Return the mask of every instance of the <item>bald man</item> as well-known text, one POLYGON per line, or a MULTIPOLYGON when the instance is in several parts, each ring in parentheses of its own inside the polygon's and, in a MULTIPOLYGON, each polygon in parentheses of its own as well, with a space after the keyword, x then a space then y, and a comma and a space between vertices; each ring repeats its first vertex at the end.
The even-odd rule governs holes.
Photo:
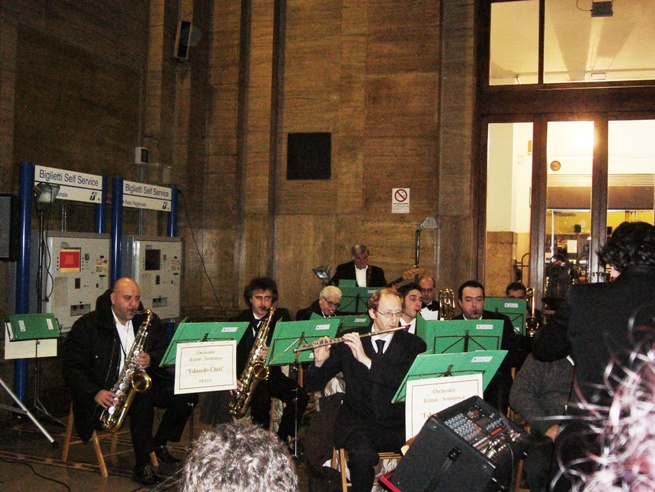
POLYGON ((137 369, 146 371, 153 383, 148 391, 136 394, 129 412, 131 434, 136 461, 133 479, 143 485, 153 485, 162 480, 155 472, 150 461, 150 453, 154 451, 159 461, 165 464, 175 464, 180 461, 170 454, 166 446, 168 441, 179 441, 189 416, 198 399, 197 395, 174 395, 174 380, 171 374, 158 366, 170 342, 159 318, 153 313, 141 353, 132 356, 131 349, 140 326, 147 320, 147 314, 143 312, 140 289, 137 283, 131 278, 120 278, 116 284, 97 299, 95 310, 85 315, 75 322, 65 342, 63 363, 64 379, 71 392, 76 429, 82 441, 87 442, 95 429, 99 429, 101 413, 116 403, 117 395, 112 390, 120 375, 126 360, 132 358, 137 369), (155 407, 166 409, 156 434, 152 433, 155 407))

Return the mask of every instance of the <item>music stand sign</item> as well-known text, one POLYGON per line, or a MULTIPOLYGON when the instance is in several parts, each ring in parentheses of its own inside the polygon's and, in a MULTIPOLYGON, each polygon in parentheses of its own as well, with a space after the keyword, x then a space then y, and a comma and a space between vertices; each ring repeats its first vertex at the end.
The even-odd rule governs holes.
POLYGON ((159 367, 175 366, 175 394, 195 393, 213 391, 231 390, 236 389, 236 347, 248 326, 248 322, 227 322, 187 323, 183 321, 178 327, 161 362, 159 367))
POLYGON ((176 346, 175 383, 175 394, 195 393, 213 391, 233 390, 237 388, 236 363, 236 349, 237 343, 234 339, 217 342, 207 342, 181 343, 176 346))
POLYGON ((467 353, 429 354, 424 353, 417 356, 392 401, 393 403, 406 401, 406 439, 410 438, 418 433, 429 416, 473 395, 481 396, 493 377, 508 352, 504 350, 492 350, 488 351, 475 351, 467 353))

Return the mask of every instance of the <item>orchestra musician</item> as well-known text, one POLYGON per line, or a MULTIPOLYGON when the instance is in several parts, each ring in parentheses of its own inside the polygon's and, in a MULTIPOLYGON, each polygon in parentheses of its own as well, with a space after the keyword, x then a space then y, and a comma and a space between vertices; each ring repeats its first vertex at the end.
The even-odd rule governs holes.
MULTIPOLYGON (((334 445, 338 448, 345 448, 348 454, 353 492, 370 492, 374 481, 374 467, 379 461, 378 453, 382 451, 399 451, 405 440, 405 404, 391 404, 392 399, 417 355, 427 350, 425 342, 414 335, 402 330, 362 339, 356 331, 343 335, 344 343, 314 347, 314 361, 305 374, 305 383, 307 391, 321 391, 332 377, 341 371, 346 384, 346 393, 337 415, 334 427, 334 445)), ((398 327, 399 320, 402 314, 402 301, 396 290, 384 288, 375 292, 368 300, 368 314, 372 320, 371 333, 377 333, 398 327)))
POLYGON ((353 245, 351 249, 352 261, 338 265, 335 274, 329 282, 333 285, 339 285, 339 280, 356 280, 357 287, 384 287, 388 285, 382 268, 371 265, 368 262, 370 253, 368 247, 358 243, 353 245))
POLYGON ((422 298, 420 286, 414 282, 410 282, 397 289, 403 300, 403 310, 399 325, 406 327, 406 331, 416 335, 416 328, 417 320, 422 308, 422 298))
POLYGON ((439 303, 436 298, 437 294, 436 287, 436 283, 434 278, 426 275, 421 278, 418 282, 421 290, 422 298, 422 308, 425 310, 437 312, 439 311, 439 303))
MULTIPOLYGON (((83 316, 75 322, 66 339, 63 361, 64 379, 71 392, 76 430, 83 441, 87 443, 95 429, 99 429, 102 412, 114 404, 118 396, 112 390, 120 375, 139 329, 147 317, 143 312, 139 285, 132 278, 120 278, 112 288, 97 298, 95 310, 83 316)), ((179 442, 187 421, 198 399, 196 394, 174 395, 174 379, 168 371, 158 366, 168 346, 168 338, 159 318, 153 314, 142 351, 134 357, 135 367, 145 370, 152 379, 151 389, 142 393, 137 393, 129 410, 131 435, 136 462, 134 468, 133 479, 143 485, 153 485, 161 482, 150 461, 150 453, 154 451, 159 461, 166 464, 177 464, 180 460, 170 454, 166 446, 167 441, 179 442), (155 407, 167 408, 156 433, 152 436, 155 407)))
POLYGON ((453 319, 458 320, 470 320, 487 319, 503 321, 503 333, 501 345, 501 349, 509 351, 483 394, 484 399, 503 413, 507 411, 509 404, 509 394, 512 382, 511 367, 520 367, 525 355, 520 348, 511 320, 504 314, 484 310, 485 298, 484 286, 475 280, 469 280, 461 285, 458 290, 458 302, 462 313, 453 319))
MULTIPOLYGON (((271 397, 277 398, 286 405, 277 432, 279 438, 286 443, 290 436, 295 436, 295 425, 300 426, 308 400, 307 394, 298 384, 283 373, 280 366, 271 366, 269 370, 269 379, 260 381, 255 388, 250 405, 252 422, 268 430, 270 422, 271 397)), ((267 316, 272 306, 278 299, 277 285, 273 279, 266 277, 258 277, 251 280, 244 290, 244 297, 249 307, 230 321, 248 321, 249 325, 237 347, 237 376, 242 373, 248 362, 249 356, 262 322, 267 316)), ((268 333, 266 346, 260 354, 262 359, 266 359, 270 342, 273 336, 275 323, 280 320, 285 321, 291 320, 288 310, 284 308, 276 308, 271 323, 271 328, 268 333)))
POLYGON ((309 320, 314 313, 325 318, 335 316, 340 304, 342 293, 338 287, 328 285, 322 289, 317 300, 312 303, 309 307, 297 311, 296 317, 296 321, 309 320))

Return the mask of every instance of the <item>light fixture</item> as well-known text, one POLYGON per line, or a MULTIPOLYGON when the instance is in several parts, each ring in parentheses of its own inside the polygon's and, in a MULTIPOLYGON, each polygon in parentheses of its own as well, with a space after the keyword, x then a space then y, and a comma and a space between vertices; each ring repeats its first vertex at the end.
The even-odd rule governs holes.
POLYGON ((54 203, 57 197, 61 185, 43 182, 39 182, 39 183, 35 185, 33 191, 35 199, 37 206, 45 206, 50 205, 54 203))
POLYGON ((326 284, 328 283, 331 277, 330 273, 331 267, 323 265, 317 267, 312 269, 313 273, 321 280, 326 284))
POLYGON ((418 227, 418 230, 429 229, 436 229, 439 227, 435 218, 431 216, 429 216, 424 219, 418 227))

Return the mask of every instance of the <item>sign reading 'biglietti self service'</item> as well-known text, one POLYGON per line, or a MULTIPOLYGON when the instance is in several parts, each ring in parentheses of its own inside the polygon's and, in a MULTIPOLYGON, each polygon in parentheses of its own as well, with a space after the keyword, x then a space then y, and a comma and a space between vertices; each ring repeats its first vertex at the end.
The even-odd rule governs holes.
POLYGON ((160 211, 170 212, 171 208, 172 191, 171 188, 152 185, 138 182, 124 181, 123 192, 123 206, 126 207, 155 210, 160 211))
POLYGON ((97 203, 101 203, 102 199, 102 176, 95 175, 73 171, 51 168, 37 165, 35 168, 35 183, 44 183, 55 184, 60 186, 56 199, 82 202, 97 203))

